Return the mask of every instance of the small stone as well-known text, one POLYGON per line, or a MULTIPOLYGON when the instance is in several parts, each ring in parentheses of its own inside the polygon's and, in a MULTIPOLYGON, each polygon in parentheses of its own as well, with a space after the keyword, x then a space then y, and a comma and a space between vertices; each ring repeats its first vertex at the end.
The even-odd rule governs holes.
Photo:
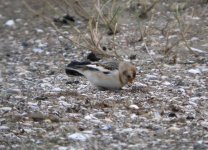
POLYGON ((81 83, 77 80, 75 81, 68 81, 64 84, 77 84, 81 83))
POLYGON ((55 92, 61 92, 63 90, 61 88, 57 87, 55 88, 53 88, 52 91, 55 92))
POLYGON ((43 101, 48 99, 48 97, 42 95, 34 98, 36 99, 34 100, 43 101))
POLYGON ((31 118, 35 121, 43 121, 46 117, 43 113, 36 111, 29 114, 30 119, 31 118))
POLYGON ((27 48, 29 45, 29 43, 27 42, 22 42, 21 45, 25 48, 27 48))
POLYGON ((9 131, 10 128, 7 126, 0 126, 0 131, 2 132, 9 131))
POLYGON ((6 119, 2 118, 0 118, 0 125, 6 124, 6 119))
POLYGON ((168 117, 177 117, 177 115, 173 112, 172 112, 168 114, 168 117))
POLYGON ((112 130, 112 126, 110 125, 103 125, 101 129, 104 130, 112 130))
POLYGON ((156 75, 146 74, 146 78, 150 80, 157 80, 158 79, 156 75))
POLYGON ((136 59, 136 55, 130 55, 129 58, 131 60, 135 60, 136 59))
POLYGON ((81 141, 86 141, 89 137, 88 136, 81 133, 73 133, 75 134, 70 134, 66 137, 70 140, 81 141))
POLYGON ((21 90, 19 89, 9 89, 5 92, 8 94, 20 94, 21 92, 21 90))
POLYGON ((167 81, 163 82, 162 84, 167 86, 171 85, 171 83, 167 81))
POLYGON ((104 112, 97 112, 93 114, 94 116, 100 118, 104 118, 106 115, 106 113, 104 112))
POLYGON ((191 50, 199 53, 206 53, 206 51, 199 49, 191 47, 191 50))
POLYGON ((10 27, 15 26, 15 24, 14 20, 8 20, 5 24, 5 25, 10 27))
POLYGON ((95 117, 92 115, 88 115, 84 117, 84 119, 89 120, 93 119, 95 117))
POLYGON ((2 107, 1 106, 0 111, 7 112, 11 111, 13 109, 10 107, 2 107))
POLYGON ((32 48, 33 52, 38 53, 42 53, 44 50, 40 48, 33 48, 33 50, 32 48))
POLYGON ((177 126, 173 126, 167 129, 170 130, 168 131, 175 132, 180 131, 180 128, 176 127, 177 126))
POLYGON ((130 118, 133 120, 135 120, 138 116, 135 114, 131 114, 130 118))
POLYGON ((38 33, 42 33, 45 32, 41 29, 36 28, 36 32, 38 33))
POLYGON ((194 116, 190 116, 190 115, 186 117, 187 120, 191 120, 195 119, 194 116))
POLYGON ((139 107, 138 106, 133 104, 134 105, 130 105, 129 108, 132 109, 139 109, 139 107))
POLYGON ((0 149, 3 149, 1 150, 6 149, 6 146, 4 145, 0 145, 0 149))
POLYGON ((196 74, 201 74, 201 73, 200 69, 196 68, 197 69, 192 69, 188 70, 189 73, 196 74))
POLYGON ((60 150, 68 150, 68 147, 61 146, 56 149, 60 150))
POLYGON ((33 106, 37 106, 38 104, 38 102, 28 102, 28 105, 33 106))

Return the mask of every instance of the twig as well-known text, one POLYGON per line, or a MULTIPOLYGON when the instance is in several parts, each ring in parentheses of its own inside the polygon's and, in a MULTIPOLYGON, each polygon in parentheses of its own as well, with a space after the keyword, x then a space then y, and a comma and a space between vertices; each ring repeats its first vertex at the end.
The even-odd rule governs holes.
POLYGON ((88 20, 90 19, 90 15, 89 14, 84 8, 79 1, 80 0, 75 0, 73 3, 73 8, 77 15, 78 15, 83 18, 83 19, 88 20))
POLYGON ((160 0, 155 0, 151 6, 148 8, 144 10, 146 11, 141 12, 139 15, 139 17, 143 18, 148 15, 147 14, 147 13, 152 10, 159 1, 160 0))
POLYGON ((100 54, 104 56, 116 57, 114 56, 116 55, 112 55, 103 51, 100 44, 101 39, 100 34, 98 28, 98 22, 95 22, 95 21, 93 18, 89 20, 89 25, 88 23, 89 31, 89 36, 91 37, 87 38, 84 39, 87 44, 88 44, 87 46, 94 52, 98 54, 100 54))
POLYGON ((147 48, 146 43, 144 43, 145 48, 150 57, 152 61, 155 65, 157 69, 158 69, 161 74, 164 74, 162 72, 153 58, 149 51, 148 46, 147 48))
MULTIPOLYGON (((98 27, 98 22, 95 22, 93 18, 89 20, 89 25, 88 23, 89 31, 89 37, 87 38, 88 37, 83 38, 84 42, 88 45, 78 43, 81 40, 74 40, 72 39, 61 31, 53 21, 52 19, 42 14, 37 13, 25 0, 21 0, 24 5, 29 11, 43 19, 43 20, 54 28, 54 30, 66 39, 70 41, 72 43, 80 47, 91 50, 91 51, 96 53, 105 57, 107 56, 110 57, 114 57, 121 58, 115 49, 115 34, 117 30, 117 22, 115 25, 113 29, 112 30, 114 35, 113 39, 114 47, 114 54, 106 53, 108 52, 103 51, 101 46, 100 44, 101 38, 98 27)), ((52 9, 55 11, 51 3, 50 3, 46 0, 44 0, 48 5, 50 9, 52 9)), ((78 0, 75 0, 74 4, 80 7, 81 9, 81 6, 78 0)), ((76 28, 74 28, 77 32, 80 36, 80 31, 76 28)), ((66 0, 61 0, 64 1, 67 6, 69 5, 66 0)), ((105 17, 103 16, 101 15, 101 17, 105 17)), ((101 14, 103 13, 101 12, 100 12, 101 14)), ((113 19, 115 16, 114 14, 114 16, 113 19)))
POLYGON ((185 32, 183 28, 182 30, 181 20, 179 14, 177 9, 177 11, 175 17, 178 23, 180 31, 181 36, 183 41, 184 41, 185 45, 190 52, 196 56, 194 57, 200 56, 192 50, 187 41, 185 37, 185 33, 186 29, 185 32))
MULTIPOLYGON (((78 46, 86 49, 90 49, 92 51, 96 51, 100 54, 103 55, 107 56, 106 55, 110 56, 112 55, 102 52, 104 51, 98 50, 98 51, 94 49, 97 48, 98 48, 98 43, 96 43, 95 39, 95 35, 92 34, 96 34, 98 33, 97 29, 96 31, 91 30, 91 35, 92 33, 91 38, 92 38, 91 41, 96 47, 88 46, 83 45, 79 43, 78 42, 71 39, 67 36, 61 32, 52 20, 52 19, 46 16, 42 15, 38 13, 27 4, 28 3, 24 1, 26 0, 22 0, 23 3, 28 10, 34 14, 39 16, 45 20, 43 21, 45 21, 49 24, 62 36, 74 44, 78 46)), ((100 47, 99 49, 101 49, 100 47)))
POLYGON ((44 1, 49 7, 51 9, 56 13, 57 11, 53 5, 47 0, 44 0, 44 1))
POLYGON ((115 29, 112 31, 114 31, 113 36, 113 50, 116 57, 121 60, 122 59, 121 56, 120 57, 115 49, 115 36, 117 29, 117 24, 116 22, 115 29))

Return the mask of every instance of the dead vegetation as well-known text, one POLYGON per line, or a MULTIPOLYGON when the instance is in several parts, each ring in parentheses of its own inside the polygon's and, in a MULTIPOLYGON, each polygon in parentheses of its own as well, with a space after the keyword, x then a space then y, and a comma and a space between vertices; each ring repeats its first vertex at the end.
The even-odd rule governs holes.
MULTIPOLYGON (((29 3, 24 0, 22 0, 23 3, 30 12, 36 16, 38 16, 48 23, 50 25, 61 35, 68 40, 74 44, 78 46, 89 50, 93 52, 94 53, 105 56, 116 57, 121 58, 117 54, 115 49, 114 54, 103 51, 101 44, 101 41, 103 36, 99 30, 100 30, 99 26, 103 25, 109 30, 107 34, 115 36, 119 29, 118 24, 118 18, 120 14, 120 8, 115 8, 115 0, 111 1, 107 1, 106 3, 102 4, 101 4, 100 0, 94 1, 93 2, 92 6, 94 11, 91 13, 92 15, 82 6, 78 0, 73 1, 69 1, 63 0, 63 4, 66 4, 69 8, 65 9, 64 13, 68 15, 69 17, 67 10, 72 7, 75 13, 75 14, 87 21, 88 21, 87 32, 88 33, 83 33, 83 31, 81 32, 78 28, 74 27, 75 30, 78 34, 78 38, 74 38, 74 39, 70 38, 62 32, 61 31, 56 24, 55 24, 53 19, 45 15, 43 14, 45 13, 40 13, 32 8, 33 7, 29 5, 29 3), (104 5, 110 5, 107 3, 112 3, 111 9, 107 10, 107 13, 103 13, 106 12, 106 6, 104 5), (84 37, 82 36, 85 35, 84 37), (80 44, 83 43, 85 44, 80 44)), ((51 9, 56 12, 57 10, 58 9, 54 9, 54 5, 49 1, 48 0, 44 0, 44 1, 49 9, 51 9)), ((64 21, 62 18, 62 22, 64 21)))
POLYGON ((1 56, 0 61, 1 66, 0 77, 0 90, 1 94, 0 101, 0 149, 157 149, 208 149, 207 139, 208 109, 207 97, 208 93, 207 87, 208 59, 207 30, 208 10, 207 0, 190 1, 184 0, 180 1, 154 0, 126 0, 122 1, 116 0, 34 0, 9 0, 0 2, 0 18, 2 35, 0 39, 1 56), (64 68, 71 60, 85 60, 88 52, 99 53, 105 59, 119 58, 125 60, 129 59, 137 66, 138 72, 134 84, 125 86, 121 91, 99 91, 89 84, 84 78, 68 77, 64 72, 64 68), (7 25, 8 21, 14 24, 7 25))
MULTIPOLYGON (((138 25, 133 36, 126 39, 127 44, 144 43, 148 48, 148 39, 153 35, 155 31, 159 30, 161 34, 166 40, 165 45, 157 45, 162 48, 164 52, 164 59, 172 59, 170 62, 174 64, 177 63, 178 51, 176 50, 180 47, 181 43, 184 43, 184 46, 188 49, 191 54, 194 54, 194 56, 198 56, 197 52, 194 52, 189 45, 187 37, 187 33, 191 33, 191 28, 185 21, 183 15, 183 10, 192 2, 182 3, 170 3, 169 8, 173 13, 174 17, 169 16, 164 12, 158 12, 165 16, 165 20, 166 22, 163 28, 151 25, 148 23, 156 19, 155 17, 163 3, 157 0, 151 1, 134 1, 130 0, 125 2, 124 5, 120 5, 118 1, 114 0, 103 1, 97 0, 92 1, 92 3, 88 4, 88 9, 84 7, 82 3, 78 0, 63 0, 56 5, 55 3, 49 0, 45 0, 42 2, 46 5, 43 6, 52 11, 56 14, 60 14, 60 11, 65 14, 64 18, 58 21, 67 25, 67 22, 70 21, 74 22, 74 18, 69 14, 69 10, 73 10, 73 14, 77 15, 80 18, 87 22, 87 31, 80 31, 76 26, 69 24, 73 27, 74 31, 77 35, 77 37, 71 38, 66 34, 64 34, 61 28, 54 23, 54 19, 46 15, 47 13, 40 11, 34 9, 26 0, 21 0, 26 7, 32 14, 41 18, 54 28, 58 33, 71 42, 79 47, 92 51, 93 53, 105 56, 115 57, 121 59, 122 57, 117 53, 118 49, 122 49, 118 41, 115 40, 115 37, 118 32, 124 32, 120 30, 120 25, 119 20, 122 16, 122 12, 128 9, 134 14, 134 17, 138 24, 138 25), (113 45, 113 51, 108 52, 103 50, 103 46, 106 48, 108 44, 113 45), (179 29, 177 39, 174 40, 170 40, 174 33, 173 31, 179 29), (103 43, 103 37, 107 38, 108 43, 103 43), (90 6, 91 10, 88 10, 90 6), (112 37, 108 35, 113 35, 112 37), (107 32, 105 31, 107 28, 107 32), (140 36, 138 39, 138 35, 140 36)), ((192 13, 193 15, 195 10, 193 10, 192 13)))

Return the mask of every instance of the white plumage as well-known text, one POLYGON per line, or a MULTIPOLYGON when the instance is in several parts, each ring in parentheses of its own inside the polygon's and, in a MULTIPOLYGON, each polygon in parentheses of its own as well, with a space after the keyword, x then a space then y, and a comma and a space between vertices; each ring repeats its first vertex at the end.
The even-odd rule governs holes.
POLYGON ((125 85, 130 82, 131 83, 134 79, 136 75, 136 67, 132 64, 128 62, 120 62, 119 64, 114 62, 115 63, 105 63, 101 64, 88 62, 80 62, 72 61, 66 68, 66 73, 69 75, 84 76, 94 85, 99 88, 104 89, 120 89, 125 85))

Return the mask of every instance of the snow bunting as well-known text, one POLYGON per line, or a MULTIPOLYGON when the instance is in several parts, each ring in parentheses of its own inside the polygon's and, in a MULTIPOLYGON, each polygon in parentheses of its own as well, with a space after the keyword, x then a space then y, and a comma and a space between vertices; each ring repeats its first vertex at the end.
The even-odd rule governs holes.
POLYGON ((84 76, 94 85, 100 89, 120 89, 125 85, 128 83, 133 83, 131 82, 135 79, 136 73, 136 67, 132 64, 128 62, 120 62, 119 64, 115 62, 113 63, 105 63, 101 64, 88 62, 80 62, 74 61, 67 65, 66 70, 65 70, 67 75, 84 76))

